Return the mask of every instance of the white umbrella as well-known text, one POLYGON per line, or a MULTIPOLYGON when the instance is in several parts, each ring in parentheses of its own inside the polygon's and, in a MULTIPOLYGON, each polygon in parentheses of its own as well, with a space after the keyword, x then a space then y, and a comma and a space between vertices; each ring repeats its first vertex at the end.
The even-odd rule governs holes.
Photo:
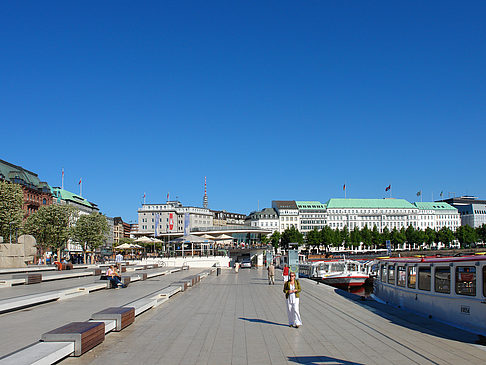
POLYGON ((135 242, 144 243, 151 243, 153 242, 151 238, 144 236, 141 237, 135 240, 135 242))
POLYGON ((121 245, 120 245, 114 248, 117 249, 129 249, 133 248, 133 245, 131 244, 125 243, 121 245))

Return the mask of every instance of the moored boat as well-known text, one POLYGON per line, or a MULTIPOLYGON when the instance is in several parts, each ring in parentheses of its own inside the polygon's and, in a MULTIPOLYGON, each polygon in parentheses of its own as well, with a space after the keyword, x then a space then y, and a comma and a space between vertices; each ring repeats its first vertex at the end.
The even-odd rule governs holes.
POLYGON ((366 281, 370 277, 366 263, 354 260, 340 259, 335 260, 329 260, 299 265, 299 276, 316 279, 326 284, 342 288, 346 288, 360 286, 364 285, 366 281))
POLYGON ((486 254, 457 257, 419 257, 397 258, 383 258, 377 259, 378 267, 378 276, 374 283, 374 296, 378 299, 394 306, 409 310, 475 333, 486 335, 486 254))

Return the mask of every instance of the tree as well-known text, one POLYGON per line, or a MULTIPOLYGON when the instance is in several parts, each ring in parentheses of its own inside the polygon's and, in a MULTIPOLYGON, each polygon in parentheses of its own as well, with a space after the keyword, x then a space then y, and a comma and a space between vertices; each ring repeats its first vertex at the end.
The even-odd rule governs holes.
POLYGON ((362 241, 365 247, 370 247, 372 243, 372 233, 368 228, 366 224, 365 227, 360 231, 362 241))
POLYGON ((442 243, 448 248, 452 242, 453 242, 455 237, 453 232, 449 228, 444 226, 444 227, 441 228, 437 234, 437 237, 438 241, 442 243))
POLYGON ((264 235, 261 236, 261 240, 260 240, 262 245, 267 245, 270 241, 271 240, 267 237, 268 236, 264 234, 264 235))
POLYGON ((34 213, 28 217, 24 225, 24 232, 33 235, 36 239, 38 247, 39 246, 43 249, 50 247, 58 251, 58 256, 60 259, 60 251, 65 247, 72 236, 71 223, 75 221, 78 213, 72 206, 54 204, 52 205, 40 207, 37 212, 34 213))
POLYGON ((416 238, 415 231, 414 227, 410 224, 405 231, 406 243, 412 247, 416 242, 416 238))
POLYGON ((350 234, 350 242, 353 247, 358 247, 361 241, 361 236, 360 229, 357 227, 356 226, 350 234))
POLYGON ((383 239, 383 235, 379 232, 377 227, 378 226, 374 225, 371 236, 371 241, 372 243, 376 248, 381 246, 382 244, 383 239))
POLYGON ((81 246, 83 251, 85 261, 86 263, 86 252, 88 249, 93 250, 103 245, 105 235, 108 231, 108 224, 105 216, 96 212, 88 215, 81 215, 76 222, 73 230, 74 238, 81 246))
POLYGON ((324 245, 326 252, 328 251, 328 247, 332 245, 334 241, 334 231, 328 226, 324 226, 321 231, 321 236, 322 244, 324 245))
POLYGON ((426 240, 426 233, 422 230, 420 228, 416 230, 415 229, 414 239, 417 244, 423 244, 426 240))
POLYGON ((289 243, 298 243, 299 245, 303 244, 303 236, 293 225, 289 228, 288 228, 282 233, 281 242, 282 247, 287 248, 288 248, 289 243))
POLYGON ((394 227, 390 235, 390 239, 393 246, 394 247, 398 247, 399 245, 403 245, 403 244, 406 240, 406 234, 404 229, 402 226, 401 230, 397 230, 396 227, 394 227))
POLYGON ((274 231, 270 237, 270 241, 276 252, 278 248, 279 247, 280 239, 281 236, 279 232, 278 231, 274 231))
POLYGON ((322 241, 322 238, 321 233, 316 229, 318 228, 314 228, 313 230, 307 233, 306 240, 309 247, 313 246, 315 247, 319 247, 322 241))
POLYGON ((343 243, 345 247, 348 247, 350 244, 350 235, 347 226, 346 226, 340 231, 338 231, 340 236, 340 240, 342 244, 343 243))
POLYGON ((430 247, 434 246, 433 245, 436 241, 436 231, 432 229, 429 227, 427 227, 425 231, 425 243, 430 247))
POLYGON ((4 237, 4 242, 8 242, 16 230, 20 228, 22 223, 22 219, 24 215, 22 208, 23 202, 23 192, 21 186, 17 184, 13 184, 6 181, 0 181, 0 236, 4 237))
POLYGON ((466 247, 470 247, 472 243, 473 244, 476 243, 477 239, 476 231, 472 227, 468 225, 464 225, 457 228, 455 235, 458 240, 460 243, 462 248, 466 247))
POLYGON ((477 237, 481 242, 486 243, 486 224, 484 224, 477 228, 476 227, 476 231, 477 237))
POLYGON ((381 247, 382 248, 386 247, 386 241, 389 240, 391 241, 391 234, 387 226, 383 230, 382 234, 382 238, 381 247))

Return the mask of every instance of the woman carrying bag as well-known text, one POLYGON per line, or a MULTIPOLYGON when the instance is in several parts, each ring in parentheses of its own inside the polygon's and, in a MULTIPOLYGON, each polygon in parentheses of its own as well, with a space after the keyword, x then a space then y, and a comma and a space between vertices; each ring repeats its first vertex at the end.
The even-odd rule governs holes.
POLYGON ((291 272, 289 281, 285 281, 283 291, 286 296, 289 327, 293 327, 297 328, 302 324, 299 309, 299 300, 301 289, 300 283, 296 278, 295 273, 291 272))

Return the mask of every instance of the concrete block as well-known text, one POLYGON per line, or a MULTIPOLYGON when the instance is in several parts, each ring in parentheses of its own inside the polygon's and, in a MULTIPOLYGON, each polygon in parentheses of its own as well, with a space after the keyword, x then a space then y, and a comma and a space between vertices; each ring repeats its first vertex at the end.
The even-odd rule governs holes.
POLYGON ((134 322, 135 314, 135 307, 111 307, 103 310, 99 312, 92 314, 91 319, 116 320, 116 327, 115 331, 121 331, 121 330, 134 322))

